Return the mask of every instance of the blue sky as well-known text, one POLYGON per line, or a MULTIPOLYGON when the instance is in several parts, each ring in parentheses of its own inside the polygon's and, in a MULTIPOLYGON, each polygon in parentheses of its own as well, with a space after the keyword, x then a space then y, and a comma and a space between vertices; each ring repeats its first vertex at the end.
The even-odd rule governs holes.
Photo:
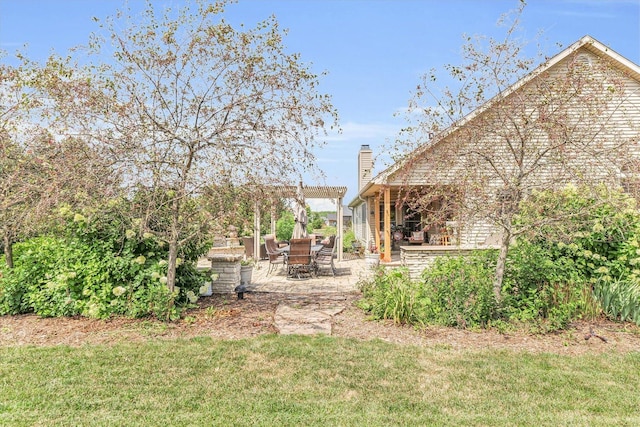
MULTIPOLYGON (((328 175, 325 182, 304 181, 309 185, 344 185, 348 187, 345 205, 356 196, 357 177, 356 170, 357 154, 362 144, 369 144, 377 155, 386 142, 393 139, 404 123, 402 117, 394 117, 394 113, 405 108, 412 90, 418 82, 419 76, 433 68, 440 69, 448 63, 458 63, 463 34, 501 35, 496 23, 501 14, 517 7, 518 0, 240 0, 238 4, 230 5, 225 16, 232 23, 243 23, 250 26, 272 14, 289 33, 283 42, 290 52, 300 52, 303 62, 312 63, 316 72, 326 71, 320 90, 331 95, 339 114, 343 134, 330 136, 325 147, 317 152, 320 168, 328 175)), ((556 54, 564 47, 589 34, 633 62, 640 64, 640 0, 529 0, 522 19, 523 36, 531 40, 542 30, 542 48, 547 55, 556 54)), ((52 50, 63 55, 69 48, 86 42, 90 33, 97 29, 91 18, 111 16, 124 3, 119 0, 0 0, 0 49, 11 52, 28 43, 28 57, 42 61, 52 50)), ((313 210, 334 209, 332 202, 308 200, 313 210)), ((180 0, 162 0, 157 3, 176 5, 180 0)), ((142 0, 128 0, 134 6, 143 4, 142 0)), ((385 165, 379 160, 375 167, 379 172, 385 165)))

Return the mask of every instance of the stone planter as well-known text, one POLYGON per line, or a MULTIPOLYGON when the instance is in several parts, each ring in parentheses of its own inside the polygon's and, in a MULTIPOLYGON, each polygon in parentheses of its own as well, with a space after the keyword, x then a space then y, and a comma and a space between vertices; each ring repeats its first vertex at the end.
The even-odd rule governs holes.
POLYGON ((200 295, 203 296, 211 296, 213 292, 212 286, 212 282, 205 282, 200 288, 200 295))
POLYGON ((381 254, 373 253, 369 253, 365 254, 365 262, 368 267, 368 268, 373 269, 377 268, 379 266, 381 254))
POLYGON ((240 280, 241 284, 243 284, 247 285, 251 284, 252 275, 253 267, 252 265, 241 265, 240 272, 240 280))

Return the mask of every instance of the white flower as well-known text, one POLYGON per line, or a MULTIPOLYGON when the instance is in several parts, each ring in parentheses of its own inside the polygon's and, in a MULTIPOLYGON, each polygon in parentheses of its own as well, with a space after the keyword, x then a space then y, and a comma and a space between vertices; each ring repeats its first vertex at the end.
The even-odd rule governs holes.
POLYGON ((198 296, 196 296, 194 292, 190 290, 186 293, 187 297, 191 303, 193 303, 197 302, 198 298, 198 296))
POLYGON ((159 278, 160 283, 165 284, 166 284, 168 280, 166 276, 163 276, 159 278))
POLYGON ((134 263, 135 262, 141 265, 144 265, 146 261, 146 257, 142 255, 141 255, 134 259, 134 263))
POLYGON ((125 233, 126 238, 129 239, 133 238, 135 236, 135 232, 133 230, 127 229, 125 233))
POLYGON ((118 286, 112 289, 112 293, 117 297, 121 296, 122 295, 126 292, 126 288, 125 288, 121 286, 118 286))
POLYGON ((153 238, 154 236, 153 234, 149 232, 145 232, 144 234, 143 232, 143 238, 148 239, 153 238))

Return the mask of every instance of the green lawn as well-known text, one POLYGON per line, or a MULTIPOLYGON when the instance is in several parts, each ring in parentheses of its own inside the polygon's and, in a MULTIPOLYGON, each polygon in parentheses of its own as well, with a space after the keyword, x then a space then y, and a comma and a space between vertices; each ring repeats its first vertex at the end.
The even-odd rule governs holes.
POLYGON ((640 425, 640 353, 577 356, 539 355, 506 351, 461 351, 442 347, 424 348, 323 337, 265 336, 241 341, 215 341, 208 338, 72 348, 66 347, 16 347, 0 349, 0 425, 48 426, 231 425, 299 426, 457 425, 603 425, 640 425))

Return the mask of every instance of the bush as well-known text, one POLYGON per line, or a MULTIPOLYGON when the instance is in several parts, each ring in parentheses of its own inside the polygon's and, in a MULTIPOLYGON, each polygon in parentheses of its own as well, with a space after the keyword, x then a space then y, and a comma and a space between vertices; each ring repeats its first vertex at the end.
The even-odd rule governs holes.
POLYGON ((380 269, 372 280, 363 282, 361 286, 363 297, 360 303, 360 307, 371 313, 375 319, 391 319, 398 323, 420 324, 436 324, 448 326, 467 327, 485 326, 492 320, 498 318, 497 306, 492 291, 492 282, 496 255, 492 252, 484 251, 470 257, 446 257, 438 258, 433 265, 425 270, 420 281, 411 281, 407 269, 380 269))
POLYGON ((418 286, 409 279, 408 270, 401 268, 396 269, 379 269, 373 280, 362 282, 361 287, 364 297, 359 303, 360 307, 367 311, 376 319, 391 319, 397 323, 419 324, 424 322, 419 313, 425 310, 418 307, 418 303, 425 303, 417 298, 419 290, 418 286))
POLYGON ((295 223, 294 215, 290 212, 284 212, 281 216, 276 223, 276 236, 277 240, 290 240, 292 236, 295 223))
POLYGON ((351 230, 349 230, 343 234, 343 247, 345 252, 352 252, 353 250, 352 243, 356 240, 354 231, 350 229, 351 230))
POLYGON ((572 320, 579 318, 590 312, 593 317, 593 300, 588 282, 588 278, 576 264, 576 259, 563 256, 544 246, 521 240, 510 250, 503 288, 503 313, 508 320, 522 322, 529 322, 544 330, 562 329, 572 320))
POLYGON ((541 218, 550 208, 560 217, 567 218, 561 223, 531 227, 536 232, 520 237, 510 253, 505 278, 504 294, 510 317, 521 320, 545 319, 551 329, 562 328, 573 319, 598 317, 602 311, 614 319, 620 317, 610 306, 611 301, 632 301, 627 294, 637 288, 640 278, 640 214, 636 208, 635 200, 623 193, 600 188, 592 189, 569 187, 560 192, 542 192, 534 194, 522 207, 522 212, 518 220, 522 225, 542 223, 541 218))
MULTIPOLYGON (((197 299, 199 287, 205 279, 196 269, 194 264, 181 259, 177 272, 176 285, 180 291, 170 292, 166 285, 167 259, 167 246, 150 234, 138 236, 127 221, 106 209, 93 217, 85 213, 62 212, 68 221, 60 236, 41 236, 16 244, 14 250, 14 269, 0 268, 0 314, 14 314, 32 312, 41 316, 67 316, 80 315, 97 318, 104 318, 114 315, 137 317, 152 315, 162 319, 177 319, 184 308, 197 299)), ((188 256, 195 256, 198 248, 189 248, 188 256)))
POLYGON ((496 255, 495 251, 482 251, 466 257, 445 257, 437 258, 432 266, 424 270, 422 275, 423 285, 422 297, 428 302, 424 315, 429 322, 447 326, 468 327, 484 327, 499 317, 498 307, 493 294, 492 287, 495 271, 496 255))

